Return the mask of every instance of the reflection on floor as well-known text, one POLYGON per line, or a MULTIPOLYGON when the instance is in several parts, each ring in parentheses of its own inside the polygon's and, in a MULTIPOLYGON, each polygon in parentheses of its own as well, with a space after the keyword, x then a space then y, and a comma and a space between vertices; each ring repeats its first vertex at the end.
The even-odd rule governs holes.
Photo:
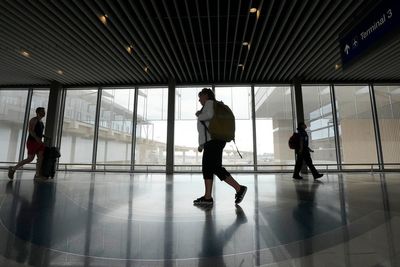
POLYGON ((315 181, 310 177, 301 181, 292 180, 290 174, 240 174, 235 176, 241 183, 248 186, 248 192, 240 206, 234 206, 234 193, 231 188, 216 179, 214 193, 214 207, 200 208, 193 206, 192 201, 203 193, 203 182, 200 174, 178 174, 171 176, 160 174, 135 174, 60 172, 53 182, 33 182, 33 173, 26 171, 18 173, 14 181, 9 181, 4 170, 0 174, 0 266, 208 266, 400 266, 400 181, 398 173, 381 174, 377 173, 328 174, 320 181, 315 181))

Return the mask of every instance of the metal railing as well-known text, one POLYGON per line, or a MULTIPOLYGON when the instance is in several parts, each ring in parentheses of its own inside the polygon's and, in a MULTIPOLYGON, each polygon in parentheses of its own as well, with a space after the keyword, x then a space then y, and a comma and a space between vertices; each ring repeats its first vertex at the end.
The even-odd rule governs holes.
MULTIPOLYGON (((110 163, 95 164, 95 170, 92 170, 92 164, 88 163, 58 163, 57 171, 84 171, 88 172, 92 171, 97 172, 128 172, 161 173, 166 171, 166 165, 160 164, 135 164, 133 171, 130 164, 110 163)), ((330 163, 316 163, 314 166, 322 172, 392 172, 396 172, 400 171, 400 163, 385 163, 383 170, 380 169, 380 165, 377 163, 367 163, 351 164, 353 163, 342 164, 342 170, 338 170, 338 164, 330 163)), ((243 173, 292 173, 295 164, 263 164, 253 165, 249 164, 245 165, 224 165, 230 172, 243 173), (258 169, 255 171, 255 166, 258 169)), ((201 173, 201 165, 174 165, 174 173, 201 173)), ((0 169, 7 169, 8 167, 16 164, 16 162, 2 161, 0 164, 0 169)), ((30 163, 25 165, 22 169, 30 170, 34 170, 36 165, 35 163, 30 163)))

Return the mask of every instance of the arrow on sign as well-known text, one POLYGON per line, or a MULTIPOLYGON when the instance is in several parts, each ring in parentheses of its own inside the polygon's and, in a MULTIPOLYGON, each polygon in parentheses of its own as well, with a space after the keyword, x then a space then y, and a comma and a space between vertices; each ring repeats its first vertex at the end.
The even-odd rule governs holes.
POLYGON ((347 43, 344 49, 344 51, 346 54, 347 56, 349 53, 350 47, 347 43))

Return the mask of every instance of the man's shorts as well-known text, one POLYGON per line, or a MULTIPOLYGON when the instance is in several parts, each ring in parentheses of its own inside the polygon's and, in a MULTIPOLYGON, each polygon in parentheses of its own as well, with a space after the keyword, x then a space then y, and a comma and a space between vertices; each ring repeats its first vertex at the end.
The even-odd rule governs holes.
POLYGON ((28 155, 34 155, 39 153, 40 152, 45 150, 45 145, 43 143, 39 143, 34 140, 27 140, 26 146, 28 151, 28 155))

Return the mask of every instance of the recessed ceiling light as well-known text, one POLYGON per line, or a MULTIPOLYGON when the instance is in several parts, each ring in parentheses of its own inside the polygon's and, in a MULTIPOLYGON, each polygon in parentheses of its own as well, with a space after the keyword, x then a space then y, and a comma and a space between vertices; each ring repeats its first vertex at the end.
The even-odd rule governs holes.
POLYGON ((134 45, 133 47, 133 45, 129 45, 129 47, 128 45, 126 49, 129 54, 132 54, 133 52, 134 45))
POLYGON ((257 8, 251 8, 250 11, 250 13, 256 13, 258 11, 257 8))
POLYGON ((149 70, 149 68, 147 66, 145 68, 144 66, 144 70, 147 74, 149 70))
POLYGON ((28 57, 31 57, 31 55, 28 51, 24 50, 21 50, 20 53, 22 56, 30 58, 28 57))
POLYGON ((242 72, 244 69, 244 64, 238 64, 238 67, 242 68, 242 72))
POLYGON ((107 25, 108 17, 108 15, 106 14, 104 15, 99 16, 100 21, 105 25, 107 25))
POLYGON ((335 66, 335 70, 338 70, 342 67, 341 64, 336 64, 335 66))
POLYGON ((64 73, 62 70, 58 70, 56 71, 59 75, 63 75, 64 73))
POLYGON ((247 42, 243 42, 243 44, 242 42, 243 46, 248 46, 250 44, 247 42))

